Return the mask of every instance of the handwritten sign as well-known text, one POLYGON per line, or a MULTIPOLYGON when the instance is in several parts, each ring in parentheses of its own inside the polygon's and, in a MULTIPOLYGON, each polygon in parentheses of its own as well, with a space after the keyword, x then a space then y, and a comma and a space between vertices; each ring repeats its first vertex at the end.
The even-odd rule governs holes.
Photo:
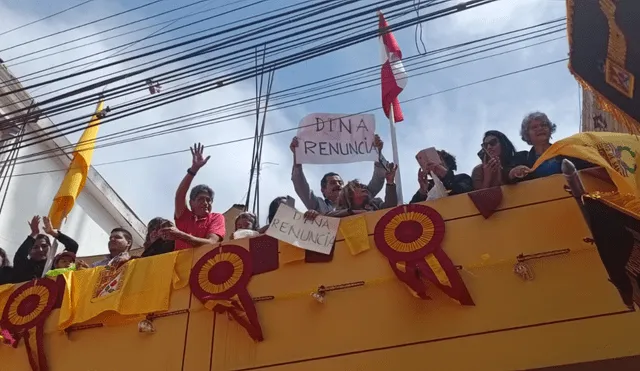
POLYGON ((266 233, 268 235, 279 240, 286 242, 300 248, 324 254, 329 255, 335 240, 340 220, 337 218, 332 218, 324 216, 319 216, 313 221, 303 219, 303 213, 282 203, 278 209, 266 233))
POLYGON ((371 114, 352 115, 319 113, 315 113, 304 117, 300 122, 297 135, 299 144, 296 150, 296 162, 300 164, 336 164, 369 161, 376 161, 378 157, 377 151, 373 145, 375 130, 375 116, 371 114))

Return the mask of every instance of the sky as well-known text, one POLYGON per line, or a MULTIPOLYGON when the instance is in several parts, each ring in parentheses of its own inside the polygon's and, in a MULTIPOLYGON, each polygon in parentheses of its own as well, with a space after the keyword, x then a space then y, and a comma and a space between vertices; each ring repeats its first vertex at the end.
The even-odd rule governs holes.
MULTIPOLYGON (((416 153, 432 145, 456 155, 459 172, 469 173, 479 162, 477 155, 484 131, 499 130, 507 134, 519 150, 529 149, 518 134, 522 117, 533 111, 544 111, 558 127, 554 140, 578 133, 580 126, 580 90, 564 62, 457 89, 453 88, 507 73, 566 58, 568 50, 566 35, 562 32, 546 38, 560 39, 499 56, 419 75, 409 70, 408 84, 399 99, 412 101, 402 104, 405 121, 397 124, 400 170, 405 203, 418 188, 416 153)), ((194 184, 207 183, 215 190, 214 211, 223 212, 234 204, 245 202, 250 171, 252 140, 217 146, 211 145, 253 136, 256 118, 253 116, 98 149, 94 152, 93 165, 144 222, 156 216, 172 217, 175 190, 191 163, 188 147, 197 141, 203 143, 211 160, 197 175, 194 184), (181 150, 187 151, 171 155, 111 164, 106 163, 181 150)), ((251 1, 203 1, 188 8, 28 57, 22 55, 165 11, 195 1, 161 2, 123 15, 22 46, 4 50, 20 43, 63 30, 143 4, 140 0, 126 2, 95 0, 75 9, 0 37, 0 56, 14 75, 22 76, 63 63, 73 67, 73 60, 141 39, 165 25, 160 22, 191 14, 189 18, 171 24, 172 29, 251 1), (108 36, 146 26, 150 28, 105 41, 108 36), (53 55, 26 63, 18 63, 45 53, 53 55), (66 51, 69 47, 89 42, 88 46, 66 51)), ((420 31, 412 27, 394 33, 405 58, 418 54, 415 32, 419 32, 428 51, 567 16, 564 0, 501 0, 474 9, 423 23, 420 31)), ((388 122, 380 107, 380 87, 376 85, 364 90, 279 109, 274 101, 266 117, 265 133, 294 129, 305 115, 312 113, 354 113, 374 109, 378 134, 385 143, 385 157, 392 159, 388 122)), ((378 40, 371 40, 276 71, 272 91, 278 91, 374 65, 381 61, 378 40)), ((255 80, 250 79, 104 125, 100 129, 101 136, 174 117, 247 99, 255 99, 255 80)), ((304 208, 295 194, 290 179, 292 160, 289 145, 295 130, 265 137, 260 178, 260 221, 264 224, 269 203, 277 196, 293 195, 300 210, 304 208)), ((78 0, 47 2, 0 0, 0 33, 82 2, 78 0)), ((143 40, 130 49, 213 27, 296 3, 292 0, 269 0, 257 6, 175 31, 152 40, 143 40)), ((374 164, 356 163, 343 165, 305 165, 304 170, 310 185, 319 193, 321 175, 330 171, 338 172, 345 179, 370 179, 374 164)), ((135 63, 129 62, 70 80, 85 83, 102 75, 115 75, 135 63)), ((106 101, 114 108, 126 101, 150 95, 144 88, 125 97, 106 101)), ((92 113, 92 106, 81 111, 52 117, 54 123, 92 113)), ((29 93, 35 96, 66 86, 69 82, 58 82, 29 93)), ((373 13, 369 24, 363 24, 363 30, 376 30, 376 17, 373 13)), ((109 52, 86 59, 100 65, 109 52)), ((68 136, 71 141, 79 139, 79 132, 68 136)), ((412 13, 390 23, 416 16, 412 13)), ((514 48, 540 41, 516 44, 514 48)), ((142 76, 152 78, 155 71, 142 76)), ((162 88, 170 92, 171 83, 162 88)))

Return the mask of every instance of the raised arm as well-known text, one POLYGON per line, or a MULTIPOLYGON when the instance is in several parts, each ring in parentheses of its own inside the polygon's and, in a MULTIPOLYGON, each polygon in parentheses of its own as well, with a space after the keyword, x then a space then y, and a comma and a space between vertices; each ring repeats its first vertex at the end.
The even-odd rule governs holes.
POLYGON ((54 229, 50 220, 48 217, 43 217, 43 228, 45 232, 53 237, 59 241, 65 246, 65 250, 70 252, 77 253, 79 247, 76 241, 70 237, 64 234, 59 230, 54 229))
POLYGON ((293 154, 293 163, 291 179, 296 193, 305 206, 310 210, 317 210, 319 207, 319 203, 318 198, 310 188, 303 171, 301 164, 297 164, 295 151, 298 146, 298 141, 297 137, 294 137, 290 145, 290 149, 293 154))
POLYGON ((398 205, 397 189, 395 183, 395 175, 397 171, 398 166, 392 163, 388 165, 389 169, 385 172, 386 184, 385 197, 383 205, 382 204, 383 208, 389 208, 394 207, 398 205))
POLYGON ((177 189, 175 196, 175 205, 174 218, 179 219, 186 209, 186 199, 187 193, 191 185, 193 179, 196 175, 200 168, 206 164, 210 157, 211 156, 204 157, 203 152, 204 146, 198 142, 197 144, 190 148, 192 156, 192 165, 187 171, 187 173, 182 180, 177 189))
MULTIPOLYGON (((371 197, 375 197, 382 189, 384 187, 386 170, 382 164, 377 160, 374 164, 374 169, 372 177, 367 187, 371 195, 371 197)), ((380 153, 381 153, 384 143, 377 134, 374 137, 373 147, 380 153)))
POLYGON ((14 256, 14 268, 19 269, 23 267, 28 261, 29 252, 34 245, 36 236, 39 234, 39 229, 40 217, 36 215, 31 220, 28 224, 30 228, 30 233, 25 240, 20 246, 16 252, 14 256))

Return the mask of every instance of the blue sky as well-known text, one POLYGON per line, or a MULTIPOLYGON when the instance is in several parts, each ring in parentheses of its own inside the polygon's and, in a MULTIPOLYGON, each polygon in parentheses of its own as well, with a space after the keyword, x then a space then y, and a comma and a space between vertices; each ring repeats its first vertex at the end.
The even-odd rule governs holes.
MULTIPOLYGON (((418 187, 416 176, 418 167, 414 157, 419 150, 432 146, 447 150, 457 157, 459 171, 469 173, 478 162, 476 155, 484 131, 494 129, 505 131, 519 150, 528 149, 518 136, 521 119, 529 112, 539 110, 547 113, 558 126, 555 140, 579 132, 580 108, 578 85, 568 71, 566 61, 546 67, 403 104, 405 119, 397 128, 404 196, 406 202, 418 187)), ((170 217, 173 211, 173 193, 190 164, 190 154, 186 153, 109 165, 98 165, 103 163, 188 148, 191 143, 199 141, 206 145, 252 136, 255 118, 246 118, 96 150, 94 160, 97 169, 144 221, 156 216, 170 217)), ((422 33, 428 51, 566 16, 565 2, 561 0, 501 0, 491 4, 423 24, 422 33)), ((408 86, 400 97, 402 101, 506 73, 565 58, 568 52, 566 37, 558 40, 504 55, 419 76, 409 75, 408 86)), ((205 149, 213 158, 197 177, 196 182, 209 184, 216 192, 215 211, 223 212, 233 204, 243 202, 248 182, 252 142, 243 142, 205 149)), ((273 92, 366 67, 379 63, 379 45, 376 39, 275 72, 273 92)), ((19 76, 142 38, 163 25, 116 39, 100 41, 104 37, 196 12, 196 16, 170 26, 174 27, 251 2, 247 0, 216 10, 209 9, 233 3, 220 0, 211 0, 189 8, 84 41, 97 40, 92 45, 20 65, 7 64, 13 73, 19 76)), ((254 81, 245 81, 105 125, 99 130, 103 135, 196 111, 254 97, 254 81)), ((380 106, 380 90, 378 86, 369 89, 271 112, 267 116, 266 132, 296 127, 302 117, 312 112, 353 113, 380 106)), ((295 196, 290 180, 291 156, 288 146, 294 131, 265 138, 261 184, 261 221, 265 219, 267 206, 274 197, 287 194, 295 196)), ((0 49, 139 5, 142 1, 122 3, 103 0, 96 1, 50 19, 0 37, 0 49)), ((7 60, 56 43, 83 36, 188 3, 165 1, 134 12, 22 47, 0 52, 0 57, 7 60)), ((82 1, 43 2, 0 0, 0 32, 55 12, 82 1)), ((295 3, 294 1, 272 0, 252 8, 142 42, 131 49, 197 31, 295 3)), ((318 193, 320 176, 329 171, 337 171, 346 179, 358 178, 369 180, 373 164, 352 164, 329 166, 306 165, 305 172, 310 183, 318 193)), ((417 54, 414 35, 416 29, 412 27, 395 33, 405 58, 417 54)), ((386 144, 386 158, 391 158, 391 143, 388 133, 388 122, 379 108, 376 113, 378 132, 386 144)), ((121 99, 106 102, 114 106, 127 100, 148 95, 145 89, 121 99)), ((54 121, 89 114, 91 109, 56 117, 54 121)), ((34 93, 39 94, 64 85, 58 83, 34 93)), ((120 73, 122 65, 107 69, 108 74, 120 73)), ((376 29, 376 19, 372 13, 370 29, 376 29)), ((79 137, 78 133, 68 136, 73 142, 79 137)), ((74 82, 96 78, 94 74, 74 82)), ((560 33, 547 38, 565 36, 560 33)))

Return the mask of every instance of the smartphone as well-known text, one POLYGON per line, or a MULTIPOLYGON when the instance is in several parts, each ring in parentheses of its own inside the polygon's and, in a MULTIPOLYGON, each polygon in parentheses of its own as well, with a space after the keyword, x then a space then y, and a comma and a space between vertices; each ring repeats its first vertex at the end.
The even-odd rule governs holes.
POLYGON ((438 154, 436 149, 434 147, 430 147, 420 151, 416 156, 416 159, 422 169, 426 171, 426 166, 428 163, 432 163, 440 165, 443 164, 438 154))
POLYGON ((477 154, 477 155, 481 160, 484 164, 487 154, 484 148, 482 148, 477 154))
POLYGON ((295 208, 295 199, 290 196, 287 196, 286 199, 285 204, 290 207, 293 208, 295 208))
POLYGON ((388 171, 389 169, 389 163, 381 152, 379 152, 379 162, 384 168, 384 169, 388 171))

